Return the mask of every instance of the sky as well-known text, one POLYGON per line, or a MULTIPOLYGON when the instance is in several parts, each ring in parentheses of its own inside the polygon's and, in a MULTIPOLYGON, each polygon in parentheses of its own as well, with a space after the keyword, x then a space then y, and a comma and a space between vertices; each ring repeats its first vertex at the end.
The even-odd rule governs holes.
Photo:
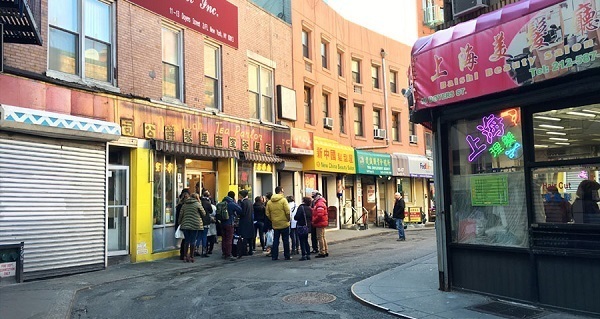
POLYGON ((416 2, 421 0, 323 0, 333 9, 346 19, 398 41, 411 46, 416 41, 418 33, 417 26, 417 21, 416 2))

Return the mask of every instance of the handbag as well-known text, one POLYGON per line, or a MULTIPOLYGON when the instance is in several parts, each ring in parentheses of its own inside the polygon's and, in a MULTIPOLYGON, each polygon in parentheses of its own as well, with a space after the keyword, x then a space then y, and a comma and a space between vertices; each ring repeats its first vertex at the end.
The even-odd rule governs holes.
POLYGON ((273 245, 273 241, 274 231, 272 230, 268 230, 266 234, 266 246, 271 246, 273 245))
POLYGON ((305 225, 303 226, 297 226, 296 229, 296 233, 299 235, 305 235, 309 233, 309 228, 307 225, 307 221, 305 212, 304 208, 304 206, 302 210, 304 217, 305 221, 305 225))
POLYGON ((175 232, 175 238, 179 239, 183 239, 185 238, 184 235, 183 231, 181 230, 181 226, 180 224, 175 232))

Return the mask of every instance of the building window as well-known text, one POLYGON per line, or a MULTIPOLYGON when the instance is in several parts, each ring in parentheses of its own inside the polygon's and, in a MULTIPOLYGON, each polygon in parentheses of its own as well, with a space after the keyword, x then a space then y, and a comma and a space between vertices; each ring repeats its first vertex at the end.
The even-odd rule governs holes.
POLYGON ((352 68, 351 66, 352 72, 352 79, 354 83, 361 83, 360 64, 360 60, 354 59, 352 59, 352 68))
POLYGON ((355 103, 354 108, 354 131, 356 136, 364 136, 363 127, 363 106, 355 103))
POLYGON ((409 131, 409 135, 416 135, 416 126, 414 122, 410 121, 409 120, 408 127, 409 131))
POLYGON ((49 44, 48 69, 76 76, 83 79, 113 83, 113 35, 112 2, 108 2, 93 0, 64 0, 62 1, 49 1, 48 7, 49 31, 49 44))
POLYGON ((524 171, 523 164, 523 140, 521 135, 520 110, 510 109, 481 115, 473 118, 458 120, 450 125, 449 130, 450 200, 452 204, 451 215, 452 241, 456 243, 479 245, 522 247, 528 247, 528 226, 524 171), (510 113, 515 116, 505 116, 510 113))
POLYGON ((322 96, 323 99, 322 104, 323 117, 328 118, 326 117, 330 117, 329 100, 329 94, 327 93, 323 93, 322 96))
POLYGON ((398 93, 397 82, 398 72, 396 71, 390 71, 390 92, 394 93, 398 93))
POLYGON ((374 109, 373 112, 373 121, 374 129, 380 129, 381 127, 381 110, 379 109, 374 109))
POLYGON ((379 89, 380 87, 379 75, 380 67, 372 64, 371 69, 372 85, 374 89, 379 89))
POLYGON ((263 121, 272 122, 274 121, 273 102, 274 89, 273 88, 273 71, 270 69, 260 64, 250 62, 248 66, 249 96, 249 103, 251 118, 258 119, 263 121))
POLYGON ((181 62, 182 58, 181 33, 180 31, 163 26, 162 31, 162 57, 163 63, 163 97, 174 99, 182 101, 183 81, 181 62))
POLYGON ((177 179, 176 177, 178 173, 183 173, 184 159, 158 154, 155 157, 153 169, 154 173, 153 196, 152 208, 153 212, 153 251, 162 251, 172 249, 175 247, 176 242, 173 235, 175 231, 175 213, 176 199, 177 179))
POLYGON ((328 60, 328 50, 329 46, 327 42, 323 40, 322 39, 321 46, 321 57, 322 67, 326 69, 330 68, 329 67, 328 60))
POLYGON ((346 133, 345 125, 346 113, 346 99, 340 97, 339 100, 338 120, 340 124, 340 133, 346 133))
POLYGON ((308 86, 304 86, 304 107, 305 123, 308 124, 312 125, 313 121, 312 120, 312 88, 308 86))
POLYGON ((399 123, 400 123, 399 119, 400 117, 400 113, 396 112, 393 112, 392 115, 392 119, 391 117, 392 123, 391 122, 392 127, 391 130, 392 136, 392 140, 396 142, 399 142, 400 140, 400 133, 399 135, 400 130, 399 123))
POLYGON ((425 135, 425 152, 427 157, 432 157, 433 155, 433 135, 429 132, 425 132, 424 137, 425 135))
POLYGON ((310 35, 308 31, 304 30, 302 30, 302 39, 303 57, 309 59, 310 59, 309 51, 310 35))
POLYGON ((343 52, 342 52, 338 50, 337 53, 337 70, 338 76, 343 77, 343 52))
POLYGON ((216 45, 205 43, 204 50, 204 67, 205 79, 204 77, 205 84, 204 103, 205 107, 215 108, 221 111, 221 49, 216 45))

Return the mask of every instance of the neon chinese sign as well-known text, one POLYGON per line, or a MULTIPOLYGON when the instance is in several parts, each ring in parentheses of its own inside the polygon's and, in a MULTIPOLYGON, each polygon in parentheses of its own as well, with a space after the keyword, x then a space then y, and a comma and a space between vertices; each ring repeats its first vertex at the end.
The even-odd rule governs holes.
POLYGON ((478 132, 466 135, 466 141, 471 150, 468 159, 470 163, 479 158, 486 150, 493 158, 497 158, 503 154, 510 159, 518 159, 522 154, 522 144, 510 129, 517 128, 520 121, 518 109, 510 109, 501 112, 499 116, 495 114, 490 114, 482 118, 481 124, 475 126, 478 132))

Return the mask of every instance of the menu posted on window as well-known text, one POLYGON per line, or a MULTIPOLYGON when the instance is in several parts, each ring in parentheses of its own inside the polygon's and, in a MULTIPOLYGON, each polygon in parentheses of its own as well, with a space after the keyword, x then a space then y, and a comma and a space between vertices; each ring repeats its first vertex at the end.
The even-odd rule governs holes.
POLYGON ((506 175, 486 175, 482 176, 473 176, 470 178, 471 192, 471 198, 472 206, 504 206, 508 205, 508 179, 506 175))

